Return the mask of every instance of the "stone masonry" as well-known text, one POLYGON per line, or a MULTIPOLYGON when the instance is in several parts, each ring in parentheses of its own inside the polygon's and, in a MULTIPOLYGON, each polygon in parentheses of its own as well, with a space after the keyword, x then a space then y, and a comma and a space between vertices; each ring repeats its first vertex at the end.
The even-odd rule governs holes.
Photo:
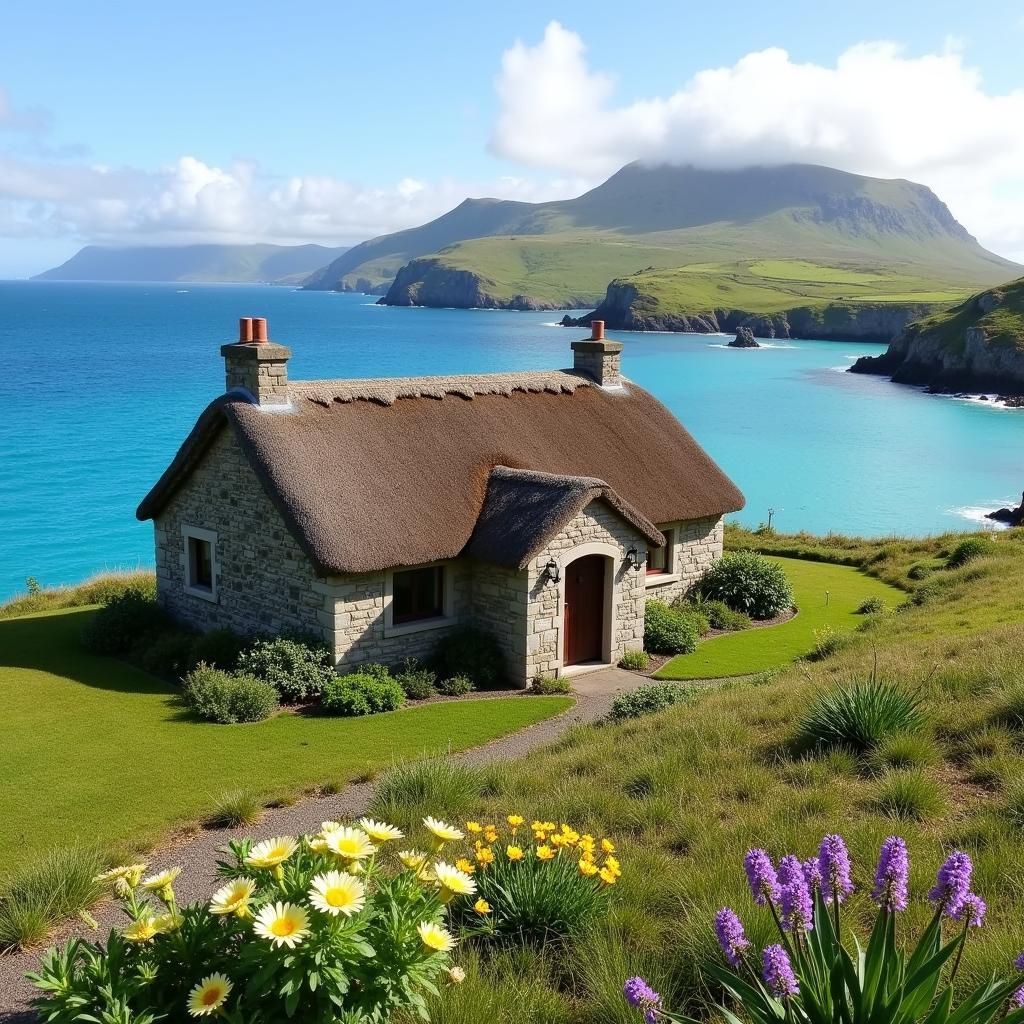
POLYGON ((667 603, 689 592, 697 581, 716 559, 721 558, 724 535, 724 521, 722 517, 713 516, 687 521, 658 525, 663 533, 674 531, 670 570, 663 576, 646 576, 647 596, 667 603))

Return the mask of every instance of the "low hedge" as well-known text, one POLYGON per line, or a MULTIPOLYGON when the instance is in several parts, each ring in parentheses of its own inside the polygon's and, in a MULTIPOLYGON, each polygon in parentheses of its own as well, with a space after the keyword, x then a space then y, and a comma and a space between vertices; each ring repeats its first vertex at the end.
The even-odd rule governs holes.
POLYGON ((322 695, 322 703, 325 710, 331 713, 344 716, 359 716, 396 710, 406 702, 406 695, 397 680, 360 672, 356 672, 342 677, 336 677, 325 685, 322 695))
POLYGON ((185 676, 182 695, 185 702, 200 718, 221 724, 262 721, 270 717, 277 711, 279 704, 276 689, 265 680, 247 674, 233 674, 201 663, 185 676))
POLYGON ((646 606, 645 620, 644 647, 649 653, 662 654, 673 654, 690 653, 697 648, 698 632, 691 617, 659 601, 649 600, 646 606))

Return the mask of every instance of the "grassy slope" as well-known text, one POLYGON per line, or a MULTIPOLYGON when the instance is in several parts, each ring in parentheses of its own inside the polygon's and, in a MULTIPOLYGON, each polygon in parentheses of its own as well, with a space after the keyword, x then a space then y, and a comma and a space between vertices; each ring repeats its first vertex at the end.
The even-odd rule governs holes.
POLYGON ((571 704, 569 698, 507 698, 432 705, 361 719, 282 715, 264 723, 226 727, 194 721, 180 705, 173 688, 121 662, 82 653, 77 639, 90 611, 78 610, 0 621, 0 706, 5 710, 4 777, 19 782, 0 789, 0 875, 49 848, 78 838, 108 844, 145 843, 176 825, 197 820, 225 792, 242 787, 263 795, 345 781, 387 766, 396 759, 471 747, 558 713, 571 704))
MULTIPOLYGON (((564 966, 554 954, 499 957, 483 965, 470 956, 467 984, 446 993, 434 1024, 482 1024, 494 1020, 495 1007, 516 1006, 507 1020, 542 1020, 549 1024, 635 1024, 636 1016, 621 1000, 622 978, 644 973, 676 1008, 697 1010, 715 997, 705 965, 717 957, 711 915, 724 904, 737 908, 757 942, 769 941, 768 921, 752 904, 741 867, 744 851, 764 844, 776 857, 792 849, 809 856, 825 832, 841 831, 852 846, 856 889, 846 920, 866 919, 877 848, 887 834, 906 836, 911 851, 914 904, 899 926, 921 925, 931 913, 923 897, 943 857, 954 847, 969 851, 976 863, 975 888, 990 904, 986 925, 968 947, 962 978, 973 982, 994 969, 1005 975, 1024 944, 1024 793, 1024 596, 1018 583, 1024 567, 1024 530, 998 536, 998 556, 952 572, 941 570, 924 582, 925 603, 875 621, 835 658, 710 689, 696 704, 620 725, 576 730, 553 749, 504 769, 466 814, 479 820, 500 820, 507 812, 569 821, 619 837, 623 871, 611 920, 583 938, 564 966), (789 745, 815 693, 834 682, 868 678, 876 658, 880 674, 922 695, 931 721, 926 745, 937 761, 921 770, 945 805, 919 821, 893 819, 874 804, 885 777, 847 754, 796 756, 789 745), (1021 718, 1011 728, 1006 705, 1015 693, 1021 718)), ((821 551, 840 561, 855 561, 891 580, 905 580, 912 565, 949 553, 952 537, 905 542, 774 536, 762 539, 732 530, 732 545, 760 545, 806 555, 821 551)))
POLYGON ((857 607, 867 598, 878 596, 891 608, 901 603, 905 596, 902 592, 853 568, 791 559, 778 559, 793 585, 795 601, 799 612, 794 618, 777 626, 744 630, 701 642, 694 653, 675 657, 656 674, 656 678, 677 680, 724 677, 755 673, 784 665, 813 650, 816 634, 828 627, 840 632, 847 632, 864 623, 864 617, 856 614, 857 607))

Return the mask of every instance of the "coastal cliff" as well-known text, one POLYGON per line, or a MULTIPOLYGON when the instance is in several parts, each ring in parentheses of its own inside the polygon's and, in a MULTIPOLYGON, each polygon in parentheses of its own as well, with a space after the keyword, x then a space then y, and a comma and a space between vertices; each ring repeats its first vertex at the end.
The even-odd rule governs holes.
POLYGON ((681 312, 661 309, 658 300, 631 281, 613 281, 608 287, 604 301, 590 314, 579 318, 563 317, 563 326, 589 326, 592 319, 604 320, 610 330, 661 331, 695 333, 733 333, 748 327, 757 338, 812 338, 830 340, 890 341, 912 320, 934 310, 934 303, 908 303, 832 302, 814 306, 804 305, 767 314, 755 314, 743 309, 722 307, 690 312, 681 312))
POLYGON ((447 266, 440 259, 430 257, 413 260, 401 268, 392 284, 377 304, 401 306, 422 306, 452 308, 485 308, 519 310, 541 310, 567 308, 570 304, 557 304, 520 294, 504 297, 500 295, 495 281, 475 271, 447 266))
POLYGON ((1024 395, 1024 277, 1006 285, 983 292, 950 309, 910 323, 892 342, 886 352, 878 356, 861 358, 850 368, 850 372, 887 375, 895 382, 923 386, 936 393, 996 393, 1000 398, 1019 399, 1024 395))

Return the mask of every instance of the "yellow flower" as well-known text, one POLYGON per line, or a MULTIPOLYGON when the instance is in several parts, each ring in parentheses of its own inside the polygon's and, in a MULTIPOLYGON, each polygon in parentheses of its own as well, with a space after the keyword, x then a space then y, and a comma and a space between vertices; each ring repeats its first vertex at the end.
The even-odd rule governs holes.
POLYGON ((209 908, 211 913, 218 915, 224 915, 233 913, 240 917, 248 916, 251 898, 256 886, 256 882, 248 878, 239 878, 228 883, 216 891, 211 898, 209 908))
POLYGON ((376 847, 370 841, 366 833, 361 830, 349 827, 341 827, 325 834, 328 851, 346 860, 358 861, 369 857, 376 851, 376 847))
POLYGON ((557 834, 552 835, 549 841, 551 845, 557 849, 560 849, 568 844, 567 838, 563 835, 555 833, 557 834))
POLYGON ((565 838, 566 842, 570 845, 574 845, 580 838, 580 834, 569 826, 563 823, 561 826, 561 833, 565 838))
POLYGON ((297 841, 291 837, 284 836, 268 839, 258 843, 252 847, 249 854, 244 861, 248 866, 267 869, 277 867, 287 860, 294 854, 298 847, 297 841))
POLYGON ((581 836, 577 845, 580 850, 587 852, 593 852, 596 844, 594 837, 588 834, 585 834, 581 836))
POLYGON ((460 870, 468 874, 474 873, 476 869, 474 864, 467 858, 463 857, 456 860, 455 866, 460 870))
POLYGON ((459 966, 453 965, 448 972, 448 976, 451 983, 457 985, 465 981, 466 974, 465 970, 459 966))
POLYGON ((547 837, 547 833, 543 831, 534 831, 533 834, 534 841, 538 843, 544 843, 547 837))
POLYGON ((434 875, 440 890, 440 898, 445 904, 458 895, 472 895, 476 890, 476 884, 467 873, 444 862, 437 862, 434 866, 434 875))
POLYGON ((417 931, 424 946, 435 952, 448 952, 455 947, 455 939, 446 928, 430 922, 423 922, 418 926, 417 931))
POLYGON ((474 911, 482 917, 491 913, 492 909, 489 903, 485 900, 481 898, 476 901, 474 905, 474 911))
POLYGON ((536 848, 536 858, 542 861, 548 861, 553 859, 557 855, 554 849, 547 845, 543 845, 536 848))
POLYGON ((254 933, 270 940, 273 945, 278 946, 285 945, 292 948, 301 942, 310 932, 308 915, 302 907, 289 903, 280 902, 265 906, 257 916, 254 923, 254 933))
POLYGON ((232 989, 232 983, 224 974, 214 973, 205 978, 193 988, 188 998, 188 1013, 193 1016, 203 1016, 217 1012, 226 1000, 232 989))
POLYGON ((144 889, 155 892, 169 888, 181 872, 181 867, 172 867, 159 872, 142 880, 141 884, 144 889))
POLYGON ((133 942, 147 942, 161 931, 157 926, 157 919, 151 915, 147 914, 135 921, 123 931, 123 937, 133 942))
POLYGON ((586 877, 591 877, 598 873, 598 867, 590 860, 585 860, 581 858, 578 863, 579 870, 582 875, 586 877))
POLYGON ((619 862, 615 857, 609 854, 604 861, 604 865, 611 873, 617 877, 621 875, 621 870, 619 862))
POLYGON ((615 844, 610 840, 606 838, 601 840, 601 845, 602 851, 606 853, 606 854, 615 852, 615 844))
POLYGON ((154 920, 154 926, 159 933, 165 933, 177 930, 182 925, 182 917, 176 913, 167 912, 157 916, 154 920))
POLYGON ((484 831, 484 838, 488 844, 492 844, 496 842, 498 838, 498 834, 496 828, 491 825, 486 825, 484 831))
POLYGON ((312 879, 308 895, 311 905, 318 910, 335 916, 339 914, 349 916, 361 910, 365 903, 365 886, 358 878, 346 872, 330 871, 312 879))
POLYGON ((96 876, 93 881, 97 883, 112 883, 123 882, 132 887, 137 886, 148 864, 143 862, 127 865, 123 865, 104 872, 96 876))
POLYGON ((482 846, 477 849, 475 853, 475 857, 477 861, 482 867, 486 867, 494 862, 495 856, 491 848, 486 846, 482 846))
POLYGON ((411 850, 399 851, 397 856, 402 864, 407 868, 413 870, 417 870, 423 866, 427 859, 427 854, 419 851, 411 850))
POLYGON ((602 882, 607 885, 611 885, 615 884, 616 878, 616 874, 606 867, 602 867, 599 872, 599 875, 602 882))
POLYGON ((546 823, 539 820, 534 820, 531 824, 531 829, 535 832, 544 832, 549 830, 546 827, 546 823))
POLYGON ((516 829, 523 824, 525 819, 521 815, 511 814, 513 815, 508 815, 506 819, 509 825, 514 829, 516 829))
POLYGON ((367 818, 359 820, 359 825, 369 838, 378 843, 383 843, 404 838, 404 833, 399 829, 393 826, 367 818))
POLYGON ((423 821, 424 826, 432 833, 439 845, 449 842, 458 841, 464 839, 464 833, 440 820, 428 815, 423 821))
POLYGON ((479 822, 473 821, 466 822, 466 827, 467 831, 474 834, 482 832, 482 827, 479 822))
POLYGON ((594 862, 595 856, 593 852, 589 850, 582 850, 580 856, 580 861, 594 862))
POLYGON ((506 849, 506 855, 510 861, 518 861, 522 859, 524 855, 522 848, 514 845, 509 845, 506 849))

